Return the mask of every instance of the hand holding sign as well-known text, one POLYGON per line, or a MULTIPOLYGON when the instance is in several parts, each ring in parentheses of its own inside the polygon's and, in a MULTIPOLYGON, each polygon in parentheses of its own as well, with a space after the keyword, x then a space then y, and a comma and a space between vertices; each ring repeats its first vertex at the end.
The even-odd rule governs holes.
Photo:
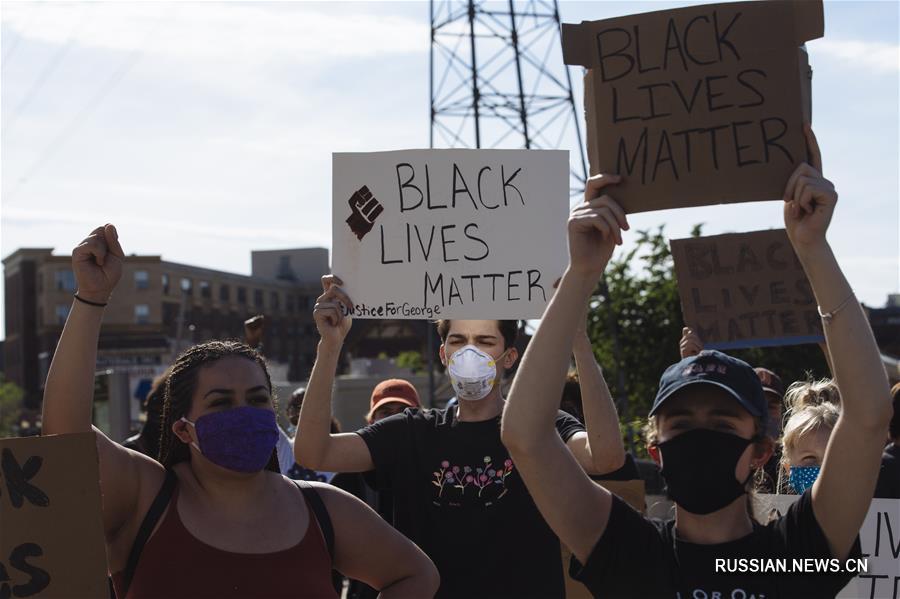
POLYGON ((340 286, 343 282, 333 275, 326 275, 321 278, 324 292, 317 300, 314 309, 314 319, 320 335, 323 341, 336 345, 340 345, 349 331, 352 324, 352 318, 345 315, 345 310, 349 311, 353 303, 340 286))
POLYGON ((684 327, 682 331, 682 337, 679 345, 681 359, 700 354, 704 347, 703 342, 694 330, 688 327, 684 327))
POLYGON ((613 198, 607 195, 601 195, 601 191, 608 186, 618 183, 623 179, 617 175, 602 174, 588 179, 585 190, 585 202, 579 205, 573 210, 568 222, 570 269, 593 280, 598 280, 604 271, 616 245, 622 245, 621 231, 629 228, 625 214, 613 198))
POLYGON ((121 277, 124 254, 118 239, 116 228, 111 223, 97 228, 72 251, 72 264, 77 284, 79 297, 92 302, 105 303, 121 277))
POLYGON ((797 167, 787 182, 784 194, 784 217, 786 229, 791 242, 798 254, 802 254, 804 249, 809 249, 825 240, 825 234, 832 218, 838 197, 833 184, 823 177, 821 155, 816 138, 808 123, 804 129, 809 157, 812 164, 804 163, 797 167))
POLYGON ((353 194, 348 201, 352 212, 351 216, 346 221, 357 238, 361 240, 372 229, 374 222, 383 210, 383 207, 372 194, 367 186, 363 186, 353 194))

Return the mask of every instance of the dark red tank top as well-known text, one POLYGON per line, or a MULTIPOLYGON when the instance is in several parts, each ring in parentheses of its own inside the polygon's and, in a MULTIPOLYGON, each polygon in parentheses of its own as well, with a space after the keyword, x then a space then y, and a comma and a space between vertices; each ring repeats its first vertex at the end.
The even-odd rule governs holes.
POLYGON ((236 598, 271 598, 284 597, 318 599, 334 599, 338 596, 332 584, 331 571, 331 559, 318 523, 308 501, 309 524, 303 539, 292 547, 278 552, 259 554, 229 552, 211 546, 194 537, 184 526, 176 509, 178 493, 177 486, 164 519, 145 546, 126 597, 121 596, 124 571, 112 575, 119 599, 185 599, 199 597, 236 598))

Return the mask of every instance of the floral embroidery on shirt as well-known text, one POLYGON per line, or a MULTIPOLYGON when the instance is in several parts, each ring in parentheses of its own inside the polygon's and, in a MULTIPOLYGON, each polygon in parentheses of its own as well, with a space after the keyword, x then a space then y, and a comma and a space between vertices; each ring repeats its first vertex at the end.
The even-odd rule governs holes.
POLYGON ((512 473, 514 469, 514 465, 511 459, 507 458, 502 465, 494 465, 491 456, 485 456, 477 467, 452 465, 448 460, 443 460, 440 464, 440 468, 433 472, 432 484, 438 488, 437 497, 442 498, 446 493, 452 493, 455 499, 461 499, 467 496, 485 499, 500 499, 507 493, 506 480, 512 473), (493 493, 486 493, 491 489, 496 489, 493 493))

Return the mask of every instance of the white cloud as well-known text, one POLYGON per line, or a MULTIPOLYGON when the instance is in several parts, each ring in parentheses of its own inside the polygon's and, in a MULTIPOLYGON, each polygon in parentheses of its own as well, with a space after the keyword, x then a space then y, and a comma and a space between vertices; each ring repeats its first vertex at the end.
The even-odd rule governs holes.
POLYGON ((361 14, 357 11, 327 14, 308 4, 279 3, 265 4, 182 2, 58 3, 2 2, 2 24, 14 33, 32 41, 61 44, 71 41, 83 47, 130 52, 143 42, 143 52, 162 54, 175 59, 200 59, 220 62, 225 59, 230 62, 262 66, 271 62, 273 56, 281 56, 293 63, 319 62, 332 58, 366 57, 425 52, 429 46, 428 19, 414 19, 392 15, 361 14))
POLYGON ((824 54, 838 59, 853 66, 862 68, 880 73, 897 73, 900 69, 900 46, 891 43, 854 40, 836 40, 824 38, 810 42, 811 52, 824 54))

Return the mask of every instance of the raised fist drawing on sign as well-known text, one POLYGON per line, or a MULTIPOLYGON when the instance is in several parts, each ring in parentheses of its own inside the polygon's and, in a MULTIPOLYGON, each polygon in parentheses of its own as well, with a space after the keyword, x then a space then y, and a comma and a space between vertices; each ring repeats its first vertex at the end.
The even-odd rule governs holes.
POLYGON ((383 211, 383 207, 372 194, 367 186, 363 186, 350 197, 349 202, 352 212, 351 216, 346 221, 355 235, 361 240, 372 228, 375 220, 383 211))

